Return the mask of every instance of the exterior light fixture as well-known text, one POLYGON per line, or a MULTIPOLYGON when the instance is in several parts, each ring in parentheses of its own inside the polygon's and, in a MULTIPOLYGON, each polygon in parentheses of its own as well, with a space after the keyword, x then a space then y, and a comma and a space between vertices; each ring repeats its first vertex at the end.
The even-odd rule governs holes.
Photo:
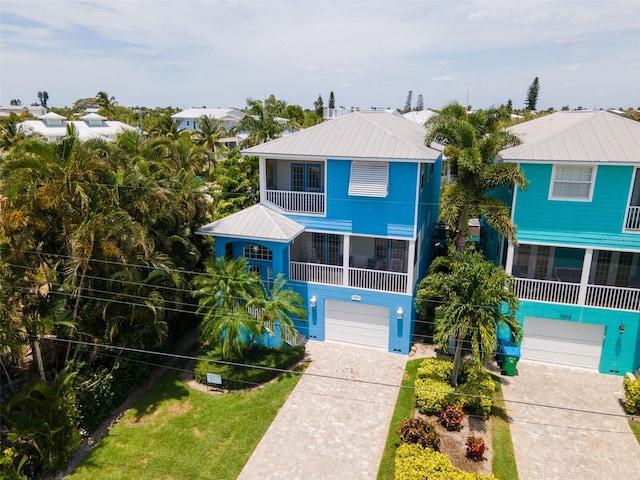
POLYGON ((399 319, 400 321, 403 317, 403 309, 400 307, 399 306, 396 312, 398 321, 399 319))
POLYGON ((317 303, 317 300, 315 296, 312 296, 310 299, 310 306, 313 308, 315 308, 317 303))
POLYGON ((624 334, 625 328, 624 322, 622 321, 619 326, 618 331, 619 329, 619 334, 624 334))

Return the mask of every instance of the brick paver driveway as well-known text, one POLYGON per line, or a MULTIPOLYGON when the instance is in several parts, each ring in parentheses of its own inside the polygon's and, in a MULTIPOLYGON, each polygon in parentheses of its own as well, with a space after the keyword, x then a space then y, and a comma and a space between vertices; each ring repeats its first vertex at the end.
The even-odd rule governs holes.
POLYGON ((398 392, 398 388, 355 381, 362 380, 394 385, 400 385, 406 362, 408 357, 370 348, 330 342, 309 341, 306 348, 313 362, 290 395, 238 478, 247 480, 266 479, 308 480, 319 479, 375 479, 379 465, 398 392))
POLYGON ((619 401, 623 396, 622 377, 603 375, 591 370, 554 365, 529 361, 520 361, 516 377, 501 377, 504 399, 552 406, 560 408, 548 408, 520 403, 507 402, 507 409, 520 480, 615 479, 640 479, 640 447, 628 424, 619 401))

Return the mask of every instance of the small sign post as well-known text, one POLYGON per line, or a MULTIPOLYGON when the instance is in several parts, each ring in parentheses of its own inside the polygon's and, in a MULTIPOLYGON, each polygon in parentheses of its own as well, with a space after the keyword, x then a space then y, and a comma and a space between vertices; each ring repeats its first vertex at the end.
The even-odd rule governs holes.
POLYGON ((222 385, 222 379, 220 374, 211 373, 207 373, 206 376, 207 383, 207 387, 210 385, 222 385))

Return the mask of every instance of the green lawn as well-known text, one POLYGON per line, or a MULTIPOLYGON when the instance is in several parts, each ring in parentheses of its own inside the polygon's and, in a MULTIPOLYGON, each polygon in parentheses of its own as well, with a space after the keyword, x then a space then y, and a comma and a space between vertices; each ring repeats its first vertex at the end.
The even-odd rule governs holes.
MULTIPOLYGON (((504 402, 496 402, 492 414, 492 433, 493 459, 492 468, 494 476, 501 480, 519 480, 506 412, 504 408, 504 402)), ((402 388, 399 392, 386 443, 377 478, 379 480, 394 480, 395 466, 394 461, 399 438, 396 431, 403 419, 413 415, 415 400, 414 390, 410 388, 402 388)), ((415 359, 407 363, 402 386, 413 386, 419 365, 425 359, 415 359)), ((502 392, 499 377, 493 376, 493 380, 496 384, 496 397, 502 398, 502 392)))
POLYGON ((632 430, 635 436, 639 443, 640 443, 640 422, 638 421, 630 420, 629 422, 632 430))
MULTIPOLYGON (((415 403, 415 390, 412 388, 402 388, 399 391, 394 412, 392 418, 385 448, 379 469, 377 479, 380 480, 393 480, 395 475, 395 454, 399 441, 399 437, 396 431, 404 419, 413 415, 415 403)), ((423 359, 417 359, 407 362, 402 385, 411 387, 414 385, 418 368, 423 359)))
POLYGON ((299 375, 288 374, 262 388, 240 393, 214 394, 194 390, 178 380, 178 372, 169 372, 157 383, 133 409, 129 410, 77 469, 68 478, 73 480, 84 479, 94 480, 132 478, 157 479, 196 479, 200 478, 233 479, 237 477, 256 446, 299 379, 299 375))

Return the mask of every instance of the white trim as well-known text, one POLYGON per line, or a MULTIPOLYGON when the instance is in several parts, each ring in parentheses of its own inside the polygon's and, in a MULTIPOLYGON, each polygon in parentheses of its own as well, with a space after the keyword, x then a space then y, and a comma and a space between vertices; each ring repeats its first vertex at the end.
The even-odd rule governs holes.
POLYGON ((417 166, 416 192, 415 199, 414 197, 415 202, 414 215, 413 230, 413 234, 414 238, 417 238, 418 232, 417 230, 418 226, 418 219, 420 198, 422 191, 420 188, 421 175, 422 163, 418 163, 417 166))
MULTIPOLYGON (((553 164, 550 185, 549 184, 548 200, 553 201, 589 202, 592 201, 593 194, 597 173, 597 165, 579 164, 565 165, 553 164), (556 182, 556 177, 559 166, 566 167, 587 168, 591 169, 591 176, 589 186, 589 192, 587 198, 574 197, 554 196, 553 193, 554 186, 556 182)), ((579 182, 583 184, 587 182, 579 182)))
MULTIPOLYGON (((519 241, 518 244, 524 244, 546 246, 552 246, 558 248, 570 248, 584 250, 591 248, 595 250, 603 250, 625 252, 630 252, 637 253, 639 248, 632 248, 634 247, 626 248, 622 248, 600 244, 596 245, 583 245, 564 243, 549 242, 535 241, 530 241, 527 240, 523 241, 519 241)), ((579 237, 579 232, 576 232, 575 235, 579 237)))
POLYGON ((505 269, 506 273, 511 274, 512 274, 514 255, 515 248, 513 243, 509 241, 507 249, 507 257, 505 263, 505 269))
POLYGON ((266 202, 266 193, 267 189, 266 182, 266 158, 260 155, 259 160, 259 177, 260 199, 260 203, 266 202))
POLYGON ((591 268, 593 257, 594 250, 590 248, 584 250, 583 263, 581 275, 580 284, 578 295, 578 305, 585 305, 587 293, 587 289, 589 282, 591 268))
POLYGON ((355 160, 360 161, 383 162, 389 162, 414 163, 419 162, 436 164, 435 163, 440 155, 439 155, 434 158, 390 158, 372 157, 357 157, 351 156, 347 157, 341 156, 314 155, 286 154, 278 153, 256 152, 251 152, 241 151, 241 156, 265 156, 271 159, 278 159, 287 160, 298 159, 306 161, 338 160, 341 161, 351 161, 355 160))
POLYGON ((348 196, 353 196, 376 197, 383 198, 388 196, 389 172, 389 162, 377 162, 354 160, 351 162, 348 192, 348 196))
POLYGON ((357 233, 351 230, 347 231, 343 230, 338 231, 332 230, 321 230, 310 228, 305 228, 304 232, 319 233, 335 234, 342 235, 349 235, 353 237, 361 237, 376 238, 394 240, 415 241, 417 237, 409 237, 387 236, 382 235, 357 233))
POLYGON ((349 285, 349 279, 350 271, 349 273, 350 263, 350 235, 346 233, 343 237, 342 247, 343 255, 342 253, 343 259, 343 285, 349 285))
POLYGON ((406 294, 412 295, 413 291, 413 287, 415 282, 415 274, 414 270, 415 264, 415 241, 408 241, 408 264, 407 273, 408 277, 406 294))

